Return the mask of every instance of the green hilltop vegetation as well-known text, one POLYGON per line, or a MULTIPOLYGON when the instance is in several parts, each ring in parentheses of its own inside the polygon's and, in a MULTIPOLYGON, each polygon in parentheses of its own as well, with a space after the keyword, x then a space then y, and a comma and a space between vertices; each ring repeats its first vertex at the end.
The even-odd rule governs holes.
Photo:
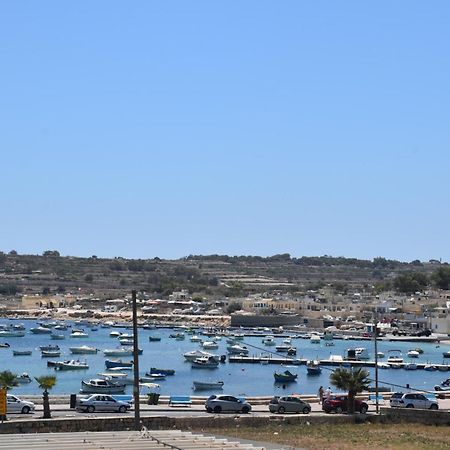
POLYGON ((292 292, 302 292, 330 285, 336 292, 345 293, 351 290, 364 289, 380 292, 394 289, 400 292, 411 293, 433 286, 448 290, 450 282, 450 265, 434 260, 423 262, 419 261, 403 262, 378 257, 371 261, 352 258, 325 256, 314 257, 306 256, 295 258, 286 253, 265 257, 258 256, 192 255, 175 260, 165 260, 157 257, 150 259, 101 258, 94 255, 88 258, 63 256, 56 250, 45 251, 42 255, 20 255, 14 250, 7 253, 0 252, 0 295, 9 296, 20 294, 82 292, 106 298, 121 296, 133 289, 142 290, 163 297, 175 290, 186 289, 192 294, 235 297, 255 292, 271 291, 292 292))

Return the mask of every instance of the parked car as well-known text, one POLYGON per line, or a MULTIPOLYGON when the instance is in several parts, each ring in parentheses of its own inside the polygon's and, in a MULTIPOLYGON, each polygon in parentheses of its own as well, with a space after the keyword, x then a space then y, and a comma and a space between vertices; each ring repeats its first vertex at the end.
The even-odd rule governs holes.
POLYGON ((402 396, 398 403, 398 406, 404 408, 415 408, 436 410, 439 409, 438 401, 427 398, 424 394, 418 393, 407 393, 402 396))
POLYGON ((216 413, 227 412, 238 412, 247 413, 251 411, 251 405, 243 399, 238 398, 233 396, 225 395, 212 395, 206 400, 205 407, 206 411, 211 413, 212 412, 216 413))
POLYGON ((399 407, 399 402, 403 396, 405 394, 402 392, 396 392, 392 394, 389 401, 390 405, 390 407, 399 407))
POLYGON ((96 411, 109 412, 117 412, 124 413, 128 411, 131 407, 130 403, 122 401, 117 400, 113 397, 109 395, 103 395, 95 394, 88 397, 81 398, 77 403, 76 408, 79 412, 80 411, 91 413, 96 411))
POLYGON ((35 404, 31 402, 25 401, 11 394, 7 394, 7 413, 20 413, 27 414, 35 410, 35 404))
MULTIPOLYGON (((322 409, 327 413, 334 412, 339 413, 346 412, 348 408, 348 396, 344 395, 336 396, 336 395, 324 400, 322 404, 322 409)), ((368 408, 368 404, 360 400, 356 399, 354 401, 354 410, 363 414, 367 412, 368 408)))
POLYGON ((287 412, 308 414, 311 412, 311 408, 310 404, 309 404, 298 397, 292 396, 288 396, 280 397, 276 396, 271 399, 269 406, 270 413, 278 413, 282 414, 287 412))

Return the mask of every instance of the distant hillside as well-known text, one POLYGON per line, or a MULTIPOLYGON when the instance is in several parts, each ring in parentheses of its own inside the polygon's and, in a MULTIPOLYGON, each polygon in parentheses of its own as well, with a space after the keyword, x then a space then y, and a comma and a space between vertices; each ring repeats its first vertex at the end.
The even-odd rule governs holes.
POLYGON ((41 255, 19 255, 14 252, 8 254, 0 253, 0 295, 9 296, 19 293, 38 293, 71 292, 90 293, 107 298, 125 295, 132 289, 144 290, 159 296, 166 296, 174 290, 184 288, 193 293, 215 295, 238 296, 260 291, 303 291, 332 283, 338 291, 377 284, 382 287, 400 274, 416 272, 429 275, 441 264, 437 261, 423 263, 419 261, 407 263, 377 257, 372 261, 330 256, 293 258, 288 254, 280 254, 269 257, 213 255, 193 255, 177 260, 163 260, 159 258, 137 260, 120 258, 106 259, 93 256, 89 258, 62 256, 56 251, 48 251, 41 255))

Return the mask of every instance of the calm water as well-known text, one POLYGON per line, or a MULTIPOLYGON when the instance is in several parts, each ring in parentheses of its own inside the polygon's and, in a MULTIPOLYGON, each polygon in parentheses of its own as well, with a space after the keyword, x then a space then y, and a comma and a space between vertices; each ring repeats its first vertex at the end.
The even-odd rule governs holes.
MULTIPOLYGON (((320 385, 329 386, 330 368, 324 368, 320 376, 307 376, 305 366, 288 366, 289 370, 298 374, 297 382, 289 384, 286 388, 274 383, 273 372, 287 369, 276 365, 222 363, 217 369, 192 369, 191 364, 185 361, 182 354, 190 350, 199 349, 200 344, 190 342, 188 334, 183 342, 168 337, 174 330, 167 329, 139 330, 139 345, 144 351, 140 358, 140 369, 142 375, 152 367, 175 369, 176 374, 159 382, 162 395, 177 394, 192 394, 192 381, 221 381, 225 382, 223 392, 237 395, 258 396, 287 393, 316 393, 320 385), (162 336, 161 342, 148 342, 149 334, 162 336)), ((131 329, 109 328, 99 328, 95 332, 86 327, 74 325, 78 328, 84 328, 90 337, 78 339, 69 338, 70 330, 56 332, 66 334, 66 339, 58 341, 51 339, 49 335, 33 335, 28 330, 37 325, 35 321, 10 321, 0 318, 0 324, 11 323, 15 324, 22 323, 26 326, 26 337, 0 338, 0 342, 9 342, 11 348, 0 348, 0 370, 8 369, 16 373, 26 372, 33 376, 56 374, 58 382, 51 393, 58 394, 78 393, 81 379, 96 378, 98 373, 105 371, 103 352, 92 355, 71 355, 68 347, 87 345, 103 350, 119 347, 117 339, 110 337, 109 333, 114 330, 131 333, 131 329), (47 358, 42 358, 38 346, 58 343, 61 349, 61 358, 51 358, 51 360, 83 359, 89 363, 90 369, 83 371, 55 371, 47 366, 47 358), (12 349, 19 350, 33 350, 32 356, 12 356, 12 349)), ((408 384, 414 389, 429 389, 450 376, 450 372, 428 372, 423 370, 409 371, 402 369, 379 370, 379 380, 402 385, 408 384)), ((293 339, 291 343, 297 347, 297 357, 310 359, 327 358, 331 354, 344 355, 349 347, 366 347, 373 356, 372 343, 367 341, 352 341, 334 340, 334 347, 328 347, 323 343, 315 345, 304 339, 293 339)), ((408 362, 407 351, 417 346, 425 351, 415 362, 443 363, 442 353, 450 348, 444 344, 437 348, 435 344, 424 344, 379 342, 379 350, 388 355, 388 350, 397 349, 402 350, 404 359, 408 362)), ((13 392, 19 394, 39 394, 40 391, 35 381, 14 388, 13 392)), ((243 344, 249 344, 259 347, 265 351, 274 351, 274 347, 265 347, 261 342, 262 337, 246 337, 243 344)), ((210 351, 216 354, 226 354, 226 341, 224 337, 219 343, 219 349, 210 351)), ((249 347, 250 354, 259 355, 262 351, 249 347)), ((196 395, 209 395, 210 391, 197 391, 196 395)), ((276 338, 277 343, 282 343, 283 338, 276 338)), ((132 389, 128 385, 127 392, 131 394, 132 389)), ((123 360, 129 360, 133 357, 124 357, 123 360)))

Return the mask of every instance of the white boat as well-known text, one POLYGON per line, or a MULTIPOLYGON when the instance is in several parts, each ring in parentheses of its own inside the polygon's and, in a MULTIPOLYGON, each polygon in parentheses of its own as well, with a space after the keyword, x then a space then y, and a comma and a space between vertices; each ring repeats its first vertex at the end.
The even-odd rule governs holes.
POLYGON ((364 360, 368 360, 370 359, 370 355, 367 349, 363 347, 359 347, 353 349, 351 348, 347 350, 347 355, 346 359, 349 360, 354 360, 359 361, 364 360))
MULTIPOLYGON (((131 348, 121 348, 117 349, 105 349, 103 352, 105 356, 129 356, 133 355, 133 349, 131 348)), ((137 353, 142 354, 142 350, 140 348, 138 352, 137 353)))
POLYGON ((29 374, 25 372, 15 378, 15 381, 17 381, 17 383, 22 384, 31 383, 32 381, 31 377, 28 375, 29 374))
POLYGON ((290 345, 292 344, 292 339, 289 337, 285 339, 284 338, 283 343, 290 345))
POLYGON ((134 384, 134 380, 133 378, 129 378, 127 373, 116 371, 107 371, 109 372, 98 373, 97 375, 103 378, 103 379, 107 379, 113 381, 117 381, 123 384, 128 385, 132 385, 134 384))
POLYGON ((312 335, 311 334, 310 341, 313 344, 320 344, 321 340, 321 337, 318 335, 314 335, 316 334, 312 335))
POLYGON ((83 362, 78 360, 68 360, 70 361, 57 362, 55 366, 54 366, 56 370, 82 370, 89 369, 89 364, 88 366, 87 362, 83 362))
POLYGON ((30 329, 30 332, 34 334, 51 334, 52 332, 53 331, 49 328, 38 326, 40 327, 35 327, 30 329))
POLYGON ((211 382, 193 381, 193 384, 194 390, 208 390, 223 389, 224 382, 223 381, 211 382))
POLYGON ((417 364, 413 363, 407 363, 406 365, 405 363, 404 369, 407 370, 417 370, 418 368, 417 364))
POLYGON ((410 357, 414 358, 418 358, 420 354, 419 353, 419 352, 415 350, 411 350, 407 352, 407 355, 410 357))
POLYGON ((59 351, 61 350, 51 350, 45 351, 47 350, 42 350, 41 352, 41 356, 44 357, 59 357, 61 352, 59 351))
POLYGON ((390 350, 388 351, 392 354, 388 357, 387 361, 388 363, 401 364, 404 362, 401 351, 399 350, 390 350))
POLYGON ((123 334, 121 332, 117 331, 111 331, 109 334, 110 337, 119 337, 123 334))
POLYGON ((79 330, 74 330, 70 335, 69 337, 72 338, 87 338, 88 336, 88 334, 83 331, 79 330))
POLYGON ((216 342, 212 341, 206 341, 202 343, 202 347, 205 349, 218 349, 219 345, 216 342))
POLYGON ((194 351, 190 351, 183 354, 184 358, 188 361, 191 362, 198 358, 203 357, 212 357, 216 359, 218 362, 221 358, 217 355, 212 354, 201 350, 192 350, 194 351))
POLYGON ((25 336, 25 332, 19 330, 9 329, 7 330, 1 330, 0 333, 0 337, 23 337, 25 336))
POLYGON ((98 349, 91 347, 90 347, 86 345, 82 345, 84 346, 76 347, 69 347, 70 352, 73 354, 96 354, 98 351, 98 349))
POLYGON ((205 368, 209 369, 216 368, 218 367, 219 363, 215 358, 209 357, 200 357, 191 362, 193 368, 205 368))
POLYGON ((193 342, 202 342, 202 338, 197 335, 194 335, 190 337, 190 341, 193 342))
POLYGON ((125 391, 126 385, 122 383, 116 382, 106 379, 92 379, 87 382, 83 380, 81 383, 81 393, 112 394, 123 394, 125 391))
POLYGON ((275 347, 277 352, 286 353, 291 347, 292 346, 285 344, 281 344, 283 345, 278 345, 275 347))
POLYGON ((54 340, 63 340, 65 339, 65 335, 61 334, 56 334, 52 333, 50 336, 51 339, 54 340))
POLYGON ((233 344, 235 345, 231 345, 227 346, 227 350, 229 354, 247 355, 249 352, 249 350, 244 346, 242 346, 238 344, 233 344))
POLYGON ((384 353, 380 351, 381 352, 377 352, 377 358, 384 358, 385 356, 385 354, 384 353))
POLYGON ((276 343, 275 339, 271 336, 268 336, 262 339, 262 343, 266 346, 275 346, 276 344, 276 343))
POLYGON ((57 345, 48 345, 44 346, 40 346, 39 349, 42 351, 56 351, 60 350, 60 347, 57 345))
POLYGON ((120 339, 120 344, 124 346, 130 346, 134 345, 134 340, 132 339, 120 339))

